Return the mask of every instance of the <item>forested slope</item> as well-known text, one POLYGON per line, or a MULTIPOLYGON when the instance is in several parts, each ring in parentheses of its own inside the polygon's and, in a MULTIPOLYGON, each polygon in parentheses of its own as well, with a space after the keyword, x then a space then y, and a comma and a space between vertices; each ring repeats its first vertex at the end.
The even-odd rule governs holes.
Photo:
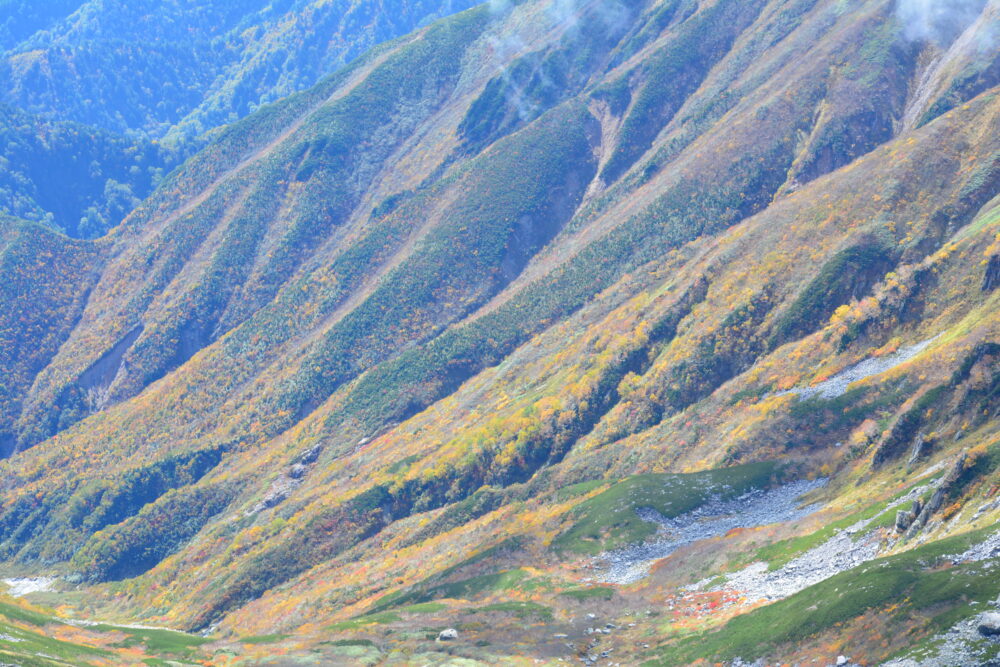
POLYGON ((437 660, 442 651, 484 661, 587 659, 607 649, 622 663, 689 664, 697 660, 833 661, 846 650, 866 665, 934 644, 936 635, 976 617, 998 593, 985 565, 998 515, 998 289, 1000 278, 1000 116, 997 2, 970 3, 969 15, 945 24, 888 0, 676 0, 567 3, 531 0, 480 5, 374 49, 323 81, 224 128, 99 243, 61 241, 56 248, 92 268, 93 282, 73 289, 28 270, 26 287, 66 314, 42 332, 58 345, 37 355, 35 330, 9 325, 11 359, 28 359, 2 415, 9 450, 0 481, 0 550, 8 565, 56 574, 86 593, 85 611, 210 633, 207 650, 251 661, 311 650, 330 661, 437 660), (810 508, 785 521, 736 524, 670 552, 656 552, 656 522, 678 530, 732 502, 753 503, 806 481, 810 508), (894 513, 915 498, 923 504, 896 530, 894 513), (762 571, 784 576, 778 593, 763 594, 762 571), (459 643, 433 641, 444 627, 459 627, 459 643), (853 555, 830 566, 826 544, 853 555))

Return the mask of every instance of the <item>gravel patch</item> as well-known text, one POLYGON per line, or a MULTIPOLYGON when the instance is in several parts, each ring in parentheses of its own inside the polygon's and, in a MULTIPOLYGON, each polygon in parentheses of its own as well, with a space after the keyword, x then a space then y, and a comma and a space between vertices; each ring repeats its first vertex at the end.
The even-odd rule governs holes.
POLYGON ((51 591, 56 579, 49 577, 35 577, 31 578, 13 578, 3 579, 3 581, 8 587, 7 594, 13 597, 22 597, 31 593, 51 591))
MULTIPOLYGON (((759 562, 726 576, 726 581, 710 590, 738 592, 750 601, 782 599, 835 575, 878 557, 883 550, 883 540, 877 531, 863 532, 879 515, 859 521, 844 529, 822 544, 804 553, 777 570, 770 571, 767 563, 759 562)), ((913 500, 925 492, 931 485, 922 485, 911 490, 903 496, 887 504, 886 511, 913 500)), ((707 585, 708 580, 695 584, 693 588, 700 589, 707 585)))
POLYGON ((797 395, 801 400, 816 397, 827 399, 836 398, 846 393, 850 384, 885 372, 915 357, 928 347, 936 339, 932 338, 917 344, 902 348, 891 354, 880 357, 866 359, 815 385, 776 392, 774 396, 781 396, 790 394, 797 395))
POLYGON ((797 520, 816 511, 820 505, 800 506, 800 500, 803 495, 826 484, 826 479, 809 481, 799 481, 771 490, 754 490, 732 500, 713 499, 692 512, 670 519, 649 508, 636 510, 643 520, 658 524, 660 537, 654 541, 622 548, 602 555, 597 560, 603 563, 604 572, 598 579, 604 583, 631 584, 646 577, 653 563, 668 556, 682 546, 702 540, 720 536, 735 528, 747 528, 797 520))
POLYGON ((951 556, 950 559, 956 562, 970 562, 986 560, 1000 556, 1000 530, 981 543, 972 547, 962 554, 951 556))
POLYGON ((764 600, 770 601, 782 599, 846 570, 850 569, 877 557, 880 551, 880 539, 873 534, 862 535, 858 539, 847 529, 821 545, 796 558, 778 570, 769 571, 767 563, 759 562, 726 577, 726 582, 712 589, 738 591, 751 601, 764 600))

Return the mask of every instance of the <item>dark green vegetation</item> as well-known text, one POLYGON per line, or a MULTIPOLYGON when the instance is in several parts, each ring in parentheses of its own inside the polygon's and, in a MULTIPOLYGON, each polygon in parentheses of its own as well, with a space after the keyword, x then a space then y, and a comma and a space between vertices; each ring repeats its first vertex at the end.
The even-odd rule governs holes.
POLYGON ((711 498, 717 497, 723 500, 740 496, 750 490, 766 488, 774 484, 781 473, 780 468, 768 463, 756 463, 729 469, 721 469, 687 475, 660 474, 632 477, 617 483, 607 490, 577 505, 575 510, 574 525, 553 542, 555 548, 574 552, 595 554, 629 544, 641 542, 655 533, 655 525, 641 519, 635 512, 641 508, 651 508, 668 518, 674 518, 696 508, 711 498))
POLYGON ((873 242, 844 249, 828 261, 820 271, 776 321, 771 344, 776 345, 796 339, 814 330, 818 324, 828 319, 837 307, 863 298, 894 264, 884 248, 873 242))
POLYGON ((73 237, 96 238, 113 228, 149 194, 166 173, 207 141, 206 135, 262 106, 313 85, 380 42, 396 38, 425 22, 470 6, 470 0, 404 0, 376 9, 373 3, 243 0, 149 1, 108 5, 90 0, 56 0, 40 3, 29 0, 1 0, 0 11, 0 111, 0 213, 46 223, 73 237))
POLYGON ((173 158, 156 145, 142 141, 132 141, 105 131, 74 123, 46 120, 0 105, 0 209, 0 213, 46 224, 72 237, 91 238, 101 236, 121 221, 158 183, 164 170, 171 165, 173 158))
MULTIPOLYGON (((134 659, 155 654, 171 660, 194 658, 193 649, 208 642, 205 638, 165 630, 132 628, 101 624, 91 625, 83 629, 73 627, 53 616, 15 603, 8 598, 0 604, 0 658, 12 664, 28 667, 49 667, 53 665, 90 665, 97 661, 103 664, 118 661, 115 648, 136 649, 128 663, 139 662, 134 659), (53 632, 62 636, 70 635, 72 639, 52 637, 53 632), (98 639, 106 648, 95 647, 98 639)), ((148 657, 144 664, 168 664, 156 658, 148 657)))
POLYGON ((174 139, 189 139, 245 115, 262 105, 311 85, 376 44, 408 32, 424 22, 472 5, 458 0, 443 3, 404 0, 376 8, 372 3, 243 0, 145 1, 106 6, 91 0, 57 0, 40 4, 31 0, 4 0, 0 6, 0 48, 4 52, 0 67, 0 78, 9 82, 2 94, 3 101, 34 113, 92 125, 121 133, 132 131, 158 138, 168 134, 174 139))
POLYGON ((24 394, 39 371, 49 363, 82 311, 84 296, 97 279, 95 268, 100 264, 100 251, 92 245, 68 239, 54 231, 38 224, 0 216, 0 265, 4 278, 0 286, 0 295, 5 306, 0 312, 0 409, 0 451, 9 457, 16 445, 13 418, 19 411, 24 394))

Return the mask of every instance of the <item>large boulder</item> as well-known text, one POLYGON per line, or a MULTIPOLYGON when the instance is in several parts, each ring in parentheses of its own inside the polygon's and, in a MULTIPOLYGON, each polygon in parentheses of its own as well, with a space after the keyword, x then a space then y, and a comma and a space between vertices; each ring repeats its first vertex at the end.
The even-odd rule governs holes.
POLYGON ((459 635, 458 631, 453 628, 448 628, 440 632, 437 639, 439 641, 453 641, 458 639, 459 635))
POLYGON ((987 637, 995 637, 1000 636, 1000 613, 992 612, 983 615, 980 619, 977 629, 980 634, 987 637))
POLYGON ((895 523, 895 528, 898 533, 905 533, 912 524, 915 518, 915 514, 913 512, 906 510, 899 510, 897 513, 895 523))

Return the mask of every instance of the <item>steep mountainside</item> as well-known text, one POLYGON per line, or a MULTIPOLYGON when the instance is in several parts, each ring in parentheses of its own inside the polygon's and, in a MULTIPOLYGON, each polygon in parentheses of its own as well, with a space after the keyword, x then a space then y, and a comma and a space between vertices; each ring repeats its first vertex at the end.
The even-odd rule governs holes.
POLYGON ((76 238, 96 238, 115 226, 143 199, 148 196, 174 158, 155 145, 142 141, 131 141, 104 131, 73 123, 49 121, 0 106, 0 213, 43 223, 76 238))
POLYGON ((1 101, 50 118, 75 121, 121 133, 134 132, 154 138, 168 136, 175 142, 195 138, 204 132, 244 116, 257 107, 311 85, 374 45, 410 31, 420 24, 471 6, 471 0, 399 0, 395 2, 291 0, 162 0, 124 1, 75 0, 39 3, 33 0, 3 0, 0 4, 0 47, 5 52, 0 65, 0 78, 10 83, 4 87, 1 101))
POLYGON ((163 175, 210 140, 206 136, 262 105, 312 85, 374 45, 397 37, 422 24, 472 5, 471 0, 399 2, 226 1, 134 2, 0 0, 0 79, 7 83, 0 92, 0 213, 45 223, 75 238, 97 238, 113 227, 160 183, 163 175))
POLYGON ((452 655, 489 664, 563 660, 680 665, 703 661, 834 662, 842 652, 865 665, 899 657, 934 664, 978 664, 1000 648, 978 637, 976 627, 1000 597, 994 567, 1000 514, 1000 308, 1000 2, 935 3, 882 0, 526 0, 479 5, 368 52, 330 77, 226 127, 98 243, 28 233, 29 222, 5 222, 0 258, 14 280, 1 302, 31 304, 0 323, 5 353, 0 432, 7 458, 0 473, 0 551, 10 572, 57 576, 66 613, 204 632, 208 641, 163 649, 164 658, 252 664, 313 659, 334 664, 446 664, 452 655), (434 641, 445 627, 457 629, 458 640, 434 641))

